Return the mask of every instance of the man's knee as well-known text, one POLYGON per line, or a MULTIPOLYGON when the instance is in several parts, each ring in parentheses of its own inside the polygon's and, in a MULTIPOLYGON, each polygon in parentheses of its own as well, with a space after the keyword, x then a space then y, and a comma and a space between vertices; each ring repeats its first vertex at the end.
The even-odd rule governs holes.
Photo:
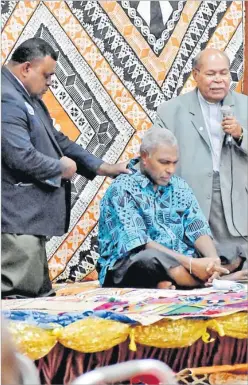
POLYGON ((178 286, 184 286, 193 287, 197 286, 199 282, 191 275, 189 273, 181 264, 180 266, 174 267, 168 270, 168 273, 169 275, 178 286))
POLYGON ((166 258, 164 254, 156 250, 146 249, 140 252, 133 257, 134 258, 133 262, 133 266, 144 269, 153 270, 160 266, 161 260, 161 259, 166 258))

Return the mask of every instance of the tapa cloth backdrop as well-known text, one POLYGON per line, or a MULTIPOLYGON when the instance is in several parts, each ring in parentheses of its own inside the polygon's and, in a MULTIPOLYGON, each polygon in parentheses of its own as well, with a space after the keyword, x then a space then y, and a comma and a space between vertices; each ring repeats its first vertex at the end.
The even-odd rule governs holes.
MULTIPOLYGON (((1 1, 2 21, 2 63, 6 62, 15 48, 23 41, 34 36, 41 37, 49 42, 59 54, 57 69, 50 89, 44 98, 57 129, 62 131, 73 140, 94 154, 109 162, 123 161, 137 155, 143 133, 150 127, 155 118, 158 105, 163 101, 192 90, 195 85, 192 75, 192 60, 199 51, 206 47, 214 47, 226 51, 231 60, 232 88, 242 92, 243 70, 244 2, 240 1, 193 1, 5 1, 1 1)), ((110 178, 96 177, 92 182, 76 174, 73 181, 71 228, 68 233, 62 237, 52 238, 47 245, 50 274, 51 279, 58 282, 69 280, 96 279, 95 264, 98 257, 97 234, 98 230, 99 202, 104 193, 111 182, 110 178)))

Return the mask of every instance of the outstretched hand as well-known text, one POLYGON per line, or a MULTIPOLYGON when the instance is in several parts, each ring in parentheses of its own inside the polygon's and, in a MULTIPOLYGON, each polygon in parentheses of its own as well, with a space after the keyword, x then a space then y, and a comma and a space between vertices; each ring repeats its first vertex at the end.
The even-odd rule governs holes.
POLYGON ((130 161, 130 160, 123 162, 114 164, 104 163, 102 163, 98 170, 98 175, 102 175, 112 177, 118 176, 120 174, 132 174, 132 171, 127 168, 127 166, 130 161))
POLYGON ((126 174, 132 174, 132 171, 127 168, 127 166, 130 161, 131 160, 129 160, 124 162, 113 164, 115 165, 112 165, 114 169, 113 170, 113 174, 114 172, 113 176, 116 176, 123 173, 126 174))

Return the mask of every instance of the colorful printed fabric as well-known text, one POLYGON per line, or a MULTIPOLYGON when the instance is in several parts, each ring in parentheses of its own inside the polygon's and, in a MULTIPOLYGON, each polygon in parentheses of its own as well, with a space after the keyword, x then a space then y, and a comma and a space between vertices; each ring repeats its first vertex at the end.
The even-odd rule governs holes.
POLYGON ((83 312, 66 312, 53 315, 46 312, 27 310, 19 311, 21 310, 14 310, 10 311, 1 311, 4 318, 10 321, 19 321, 27 323, 27 324, 39 327, 43 329, 53 329, 60 326, 63 327, 67 326, 79 320, 84 319, 88 317, 97 317, 129 324, 137 324, 137 322, 124 315, 118 314, 104 310, 100 311, 91 311, 91 310, 83 312))
MULTIPOLYGON (((185 318, 212 318, 217 316, 221 316, 247 310, 248 302, 247 291, 237 292, 220 292, 212 293, 210 289, 198 289, 185 291, 181 290, 172 291, 148 289, 103 289, 97 289, 89 295, 88 300, 98 302, 100 306, 94 306, 94 311, 106 311, 115 313, 115 315, 121 314, 144 325, 148 325, 168 317, 172 319, 185 318)), ((79 296, 86 301, 87 295, 79 296)))
MULTIPOLYGON (((155 118, 158 105, 164 101, 192 90, 195 84, 192 74, 192 61, 199 51, 207 47, 214 47, 225 51, 230 58, 232 83, 230 88, 242 93, 244 54, 244 1, 156 1, 156 17, 154 18, 154 1, 77 1, 51 1, 27 0, 25 1, 1 1, 2 39, 1 38, 2 64, 6 63, 17 46, 26 39, 36 36, 47 40, 59 54, 56 71, 52 84, 44 99, 54 121, 55 127, 86 149, 110 163, 133 158, 138 152, 143 133, 150 128, 155 118)), ((86 277, 90 279, 98 279, 94 268, 99 255, 97 242, 99 209, 99 202, 111 182, 109 178, 98 176, 91 182, 78 175, 74 175, 73 182, 71 223, 69 232, 62 237, 54 237, 47 243, 47 252, 49 261, 50 277, 54 282, 79 281, 86 277)))
POLYGON ((201 235, 211 235, 210 229, 206 220, 191 189, 184 180, 174 175, 167 186, 159 186, 155 192, 153 183, 143 174, 139 170, 135 169, 135 165, 139 162, 139 157, 129 162, 129 167, 132 171, 132 175, 120 175, 110 186, 101 202, 100 209, 99 232, 99 241, 100 257, 98 262, 101 267, 99 278, 101 285, 104 281, 107 269, 113 267, 116 261, 119 259, 128 257, 135 249, 148 243, 154 241, 170 249, 186 255, 193 255, 195 252, 194 243, 201 235))
POLYGON ((150 325, 165 318, 174 319, 188 318, 207 319, 245 311, 247 311, 248 304, 247 291, 245 290, 238 292, 212 292, 212 288, 190 290, 186 291, 179 290, 173 291, 149 289, 126 289, 100 288, 78 294, 73 297, 57 297, 22 300, 8 300, 2 301, 2 312, 5 317, 14 321, 21 321, 45 328, 54 328, 54 325, 66 326, 76 321, 90 316, 103 318, 131 324, 139 323, 143 325, 150 325), (55 315, 53 309, 59 309, 55 315), (33 310, 35 309, 42 309, 43 311, 33 310))

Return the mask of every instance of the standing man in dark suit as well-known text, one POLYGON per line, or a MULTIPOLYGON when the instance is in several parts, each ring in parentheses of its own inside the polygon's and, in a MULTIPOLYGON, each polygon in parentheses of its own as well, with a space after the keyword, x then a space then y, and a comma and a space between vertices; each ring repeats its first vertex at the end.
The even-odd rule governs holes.
POLYGON ((22 297, 46 296, 53 293, 48 271, 48 266, 45 247, 46 237, 60 236, 68 230, 70 218, 70 198, 71 178, 76 172, 92 180, 97 175, 115 176, 121 173, 130 173, 126 168, 126 162, 113 165, 104 162, 77 145, 53 127, 52 120, 45 105, 40 98, 51 84, 51 78, 55 71, 57 56, 52 47, 41 38, 32 38, 21 44, 14 52, 8 64, 2 68, 2 278, 2 297, 22 297))

